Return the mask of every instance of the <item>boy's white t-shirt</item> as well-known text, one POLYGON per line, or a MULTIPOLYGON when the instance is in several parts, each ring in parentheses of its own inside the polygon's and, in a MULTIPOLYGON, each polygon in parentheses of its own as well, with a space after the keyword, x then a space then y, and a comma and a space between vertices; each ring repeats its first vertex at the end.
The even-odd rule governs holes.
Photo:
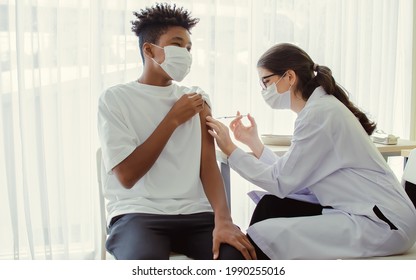
POLYGON ((160 87, 142 84, 135 81, 125 84, 114 86, 106 90, 99 99, 98 120, 98 128, 103 158, 102 171, 103 192, 107 202, 107 217, 109 222, 115 216, 128 213, 175 214, 188 214, 202 212, 213 211, 205 195, 200 178, 201 140, 201 128, 199 114, 176 128, 157 160, 151 168, 131 189, 125 189, 111 170, 128 156, 150 136, 178 99, 184 94, 194 92, 200 92, 209 105, 209 97, 200 89, 195 87, 189 88, 175 84, 165 87, 160 87))

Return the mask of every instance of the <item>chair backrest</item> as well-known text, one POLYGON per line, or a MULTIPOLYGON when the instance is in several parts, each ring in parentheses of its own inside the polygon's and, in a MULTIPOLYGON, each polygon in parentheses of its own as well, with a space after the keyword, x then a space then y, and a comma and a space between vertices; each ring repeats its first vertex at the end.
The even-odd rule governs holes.
POLYGON ((103 194, 102 186, 101 171, 101 158, 102 160, 101 148, 99 148, 96 152, 96 163, 97 177, 99 192, 99 200, 100 218, 101 240, 101 259, 105 260, 106 258, 106 253, 105 244, 107 236, 106 214, 105 206, 105 202, 103 194))

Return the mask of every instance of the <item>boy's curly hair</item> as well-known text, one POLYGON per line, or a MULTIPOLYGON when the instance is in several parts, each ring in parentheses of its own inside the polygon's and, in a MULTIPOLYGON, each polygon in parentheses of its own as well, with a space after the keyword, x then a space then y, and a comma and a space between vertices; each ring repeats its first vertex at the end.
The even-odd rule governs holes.
POLYGON ((179 26, 184 28, 189 31, 199 22, 199 18, 191 18, 190 12, 189 12, 181 7, 177 7, 176 4, 172 5, 165 3, 162 4, 158 3, 153 6, 142 9, 138 12, 132 12, 137 18, 137 20, 131 21, 132 25, 132 30, 139 39, 139 47, 143 62, 144 62, 144 58, 142 48, 144 43, 147 42, 156 44, 161 35, 163 35, 170 26, 179 26))

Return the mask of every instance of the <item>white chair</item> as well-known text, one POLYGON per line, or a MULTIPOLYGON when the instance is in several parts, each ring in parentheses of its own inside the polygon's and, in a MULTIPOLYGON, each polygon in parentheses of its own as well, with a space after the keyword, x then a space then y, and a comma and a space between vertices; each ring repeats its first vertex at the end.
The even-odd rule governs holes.
MULTIPOLYGON (((96 152, 96 162, 97 176, 99 192, 99 200, 100 216, 101 238, 101 259, 103 260, 110 259, 114 259, 111 254, 107 254, 105 246, 106 241, 107 237, 107 225, 106 216, 105 201, 102 188, 101 170, 102 166, 102 160, 101 147, 96 152)), ((184 255, 171 252, 170 259, 173 260, 191 260, 190 258, 184 255)))
POLYGON ((101 259, 103 260, 107 259, 107 254, 105 246, 107 235, 106 217, 105 202, 102 189, 101 170, 101 149, 99 148, 96 153, 96 163, 97 177, 99 193, 99 201, 100 217, 101 239, 101 259))

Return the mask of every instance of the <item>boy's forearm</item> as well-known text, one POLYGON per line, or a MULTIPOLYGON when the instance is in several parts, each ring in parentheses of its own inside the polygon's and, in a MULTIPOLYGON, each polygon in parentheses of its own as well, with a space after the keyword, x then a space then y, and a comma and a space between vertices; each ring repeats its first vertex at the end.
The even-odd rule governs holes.
POLYGON ((231 220, 230 210, 227 204, 227 200, 222 178, 217 166, 215 165, 210 168, 206 167, 206 172, 202 171, 201 174, 201 179, 205 193, 214 211, 215 217, 216 222, 220 220, 231 220))

